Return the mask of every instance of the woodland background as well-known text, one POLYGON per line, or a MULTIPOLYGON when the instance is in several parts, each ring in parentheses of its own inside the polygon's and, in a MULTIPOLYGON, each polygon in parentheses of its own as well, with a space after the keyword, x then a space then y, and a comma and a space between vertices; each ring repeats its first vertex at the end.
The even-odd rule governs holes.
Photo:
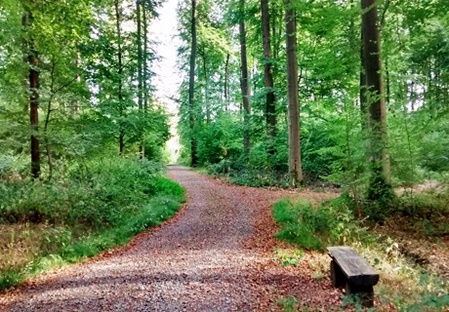
MULTIPOLYGON (((361 0, 299 0, 295 1, 193 0, 179 2, 178 11, 178 63, 182 82, 178 95, 172 98, 179 106, 178 130, 183 147, 179 161, 236 183, 255 186, 300 187, 335 187, 341 190, 345 212, 322 209, 318 220, 331 220, 335 214, 345 217, 343 231, 361 220, 374 227, 401 217, 404 232, 444 240, 449 233, 448 217, 449 141, 449 2, 445 0, 361 0)), ((4 288, 45 267, 40 259, 74 261, 128 240, 136 233, 173 215, 184 198, 183 189, 164 177, 170 116, 163 102, 155 96, 152 67, 159 57, 150 26, 163 2, 143 0, 135 2, 124 0, 2 0, 0 6, 0 239, 2 250, 6 256, 1 264, 0 286, 4 288)), ((323 231, 318 249, 326 244, 329 233, 323 231)), ((310 235, 297 232, 293 240, 310 235)), ((303 212, 314 215, 308 205, 303 212)), ((338 225, 324 221, 330 229, 338 225)))

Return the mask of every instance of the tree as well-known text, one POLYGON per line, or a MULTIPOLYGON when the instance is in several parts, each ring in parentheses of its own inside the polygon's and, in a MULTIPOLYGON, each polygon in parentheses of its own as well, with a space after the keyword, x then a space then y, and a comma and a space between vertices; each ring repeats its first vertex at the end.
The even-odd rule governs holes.
POLYGON ((369 119, 368 118, 370 146, 370 154, 372 174, 370 189, 369 199, 378 200, 384 197, 386 192, 391 193, 387 188, 391 188, 388 183, 390 179, 390 166, 387 147, 387 135, 386 112, 381 66, 380 45, 380 39, 377 14, 377 0, 362 0, 362 20, 363 60, 365 75, 366 91, 369 119))
POLYGON ((198 164, 197 145, 197 141, 194 134, 195 128, 195 120, 196 122, 195 111, 194 95, 195 87, 195 75, 196 53, 197 48, 196 19, 196 0, 192 0, 191 3, 191 43, 190 62, 189 85, 188 97, 189 107, 190 136, 191 160, 191 166, 195 168, 198 164))
MULTIPOLYGON (((123 84, 123 62, 122 39, 121 25, 122 15, 122 11, 121 4, 120 0, 114 0, 115 16, 116 27, 117 45, 117 49, 118 67, 117 71, 118 99, 118 109, 121 118, 123 115, 124 107, 123 84)), ((121 124, 119 127, 119 152, 122 156, 124 152, 125 142, 124 144, 125 131, 121 124)))
POLYGON ((22 20, 23 30, 25 32, 24 37, 26 53, 26 58, 28 62, 29 70, 29 87, 28 92, 30 96, 29 106, 30 120, 31 135, 30 139, 31 143, 31 173, 34 178, 39 178, 40 172, 40 153, 38 133, 39 115, 38 111, 39 105, 39 62, 38 53, 36 50, 33 40, 33 36, 31 32, 33 19, 33 15, 30 6, 26 5, 22 20))
POLYGON ((298 80, 297 57, 296 18, 296 14, 295 10, 292 6, 291 0, 286 0, 286 9, 285 13, 286 33, 287 73, 288 95, 288 112, 289 162, 289 169, 290 181, 293 186, 298 187, 303 182, 300 143, 300 136, 299 115, 300 113, 298 99, 298 80))
POLYGON ((246 39, 245 20, 245 0, 239 0, 239 32, 240 46, 241 68, 241 89, 243 108, 243 115, 244 119, 243 124, 243 143, 245 157, 249 155, 250 147, 250 126, 251 104, 251 95, 248 74, 247 49, 246 39))
MULTIPOLYGON (((144 71, 144 62, 146 62, 143 56, 143 48, 147 48, 142 46, 142 14, 141 10, 142 6, 140 1, 136 1, 136 9, 137 39, 136 41, 137 45, 137 53, 138 87, 138 107, 141 114, 143 115, 144 111, 144 78, 145 80, 144 71)), ((142 141, 139 147, 140 158, 144 158, 144 138, 142 134, 142 141)), ((146 12, 143 10, 143 15, 146 12)))
POLYGON ((275 153, 276 122, 276 115, 275 96, 273 88, 274 85, 273 80, 273 74, 271 50, 270 22, 269 5, 269 0, 261 0, 262 26, 262 40, 263 44, 264 66, 264 82, 266 97, 266 102, 265 106, 266 116, 267 133, 269 142, 268 152, 272 157, 275 153))

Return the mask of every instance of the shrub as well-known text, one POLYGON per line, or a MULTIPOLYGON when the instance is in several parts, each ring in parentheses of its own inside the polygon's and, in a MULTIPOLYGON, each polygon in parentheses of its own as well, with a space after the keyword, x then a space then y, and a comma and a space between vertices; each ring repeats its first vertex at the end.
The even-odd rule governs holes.
POLYGON ((304 201, 298 201, 294 203, 287 199, 284 199, 274 204, 274 217, 277 222, 284 224, 279 233, 278 232, 278 237, 297 244, 308 249, 323 249, 325 245, 326 236, 328 236, 334 224, 334 218, 329 209, 323 208, 315 209, 310 202, 304 201))
POLYGON ((31 274, 35 274, 55 265, 60 265, 66 262, 72 262, 95 255, 104 250, 127 242, 136 234, 152 226, 158 225, 176 213, 185 197, 184 189, 176 183, 162 176, 164 169, 161 164, 153 163, 146 160, 136 160, 117 158, 74 164, 63 173, 59 173, 50 181, 26 179, 8 180, 0 180, 0 222, 17 223, 38 223, 42 233, 31 240, 34 260, 29 264, 23 264, 11 267, 5 259, 1 259, 0 268, 4 268, 0 275, 0 289, 16 284, 31 274))
POLYGON ((308 249, 314 249, 321 250, 330 244, 339 244, 346 243, 351 240, 363 241, 367 242, 371 240, 371 236, 367 235, 366 231, 354 217, 353 206, 349 196, 344 194, 338 198, 322 203, 319 207, 314 207, 310 202, 302 200, 292 201, 289 199, 283 199, 274 204, 273 215, 276 221, 282 225, 281 229, 277 235, 280 238, 308 249))

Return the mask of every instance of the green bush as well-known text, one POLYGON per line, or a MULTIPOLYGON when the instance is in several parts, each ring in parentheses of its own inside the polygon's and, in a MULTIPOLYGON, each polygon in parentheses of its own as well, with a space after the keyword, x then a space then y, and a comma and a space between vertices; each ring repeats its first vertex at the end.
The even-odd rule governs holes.
POLYGON ((178 184, 162 176, 164 169, 162 165, 144 160, 135 160, 119 158, 93 161, 88 163, 78 163, 68 168, 64 174, 58 173, 51 181, 24 179, 0 180, 0 222, 16 223, 29 222, 46 224, 45 231, 36 243, 39 247, 39 253, 31 264, 18 268, 9 268, 0 274, 0 289, 11 286, 29 276, 45 270, 49 267, 63 263, 77 261, 97 254, 102 251, 127 242, 136 234, 150 227, 158 225, 175 214, 186 197, 184 189, 178 184))
POLYGON ((310 202, 302 200, 293 201, 289 199, 283 199, 275 203, 273 209, 273 215, 276 221, 282 225, 277 237, 305 248, 308 249, 321 250, 330 244, 340 244, 348 242, 350 240, 367 241, 371 238, 366 233, 366 229, 362 227, 354 217, 352 204, 348 196, 343 195, 338 198, 322 203, 319 207, 314 207, 310 202))
MULTIPOLYGON (((153 163, 143 160, 115 159, 104 159, 85 164, 74 164, 64 175, 56 177, 50 181, 34 180, 29 179, 12 181, 4 181, 0 183, 0 198, 4 199, 0 206, 0 219, 7 222, 32 222, 36 223, 47 222, 51 224, 72 226, 83 225, 93 229, 105 228, 118 225, 125 218, 136 213, 149 198, 167 187, 171 186, 173 192, 177 187, 160 177, 163 166, 153 163)), ((181 196, 180 190, 176 190, 177 196, 181 196)))
POLYGON ((323 249, 326 244, 326 238, 330 233, 335 221, 334 217, 329 209, 323 208, 314 208, 310 202, 304 201, 291 202, 290 200, 284 199, 274 204, 273 214, 276 221, 283 224, 283 226, 278 234, 278 237, 297 244, 308 249, 323 249))

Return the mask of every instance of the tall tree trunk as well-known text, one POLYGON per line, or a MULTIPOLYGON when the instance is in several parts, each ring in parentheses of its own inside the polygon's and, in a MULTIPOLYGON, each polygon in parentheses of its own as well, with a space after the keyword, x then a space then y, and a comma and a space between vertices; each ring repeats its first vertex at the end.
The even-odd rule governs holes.
POLYGON ((298 79, 297 56, 296 20, 296 11, 291 7, 292 1, 290 0, 286 0, 286 10, 285 15, 287 44, 286 42, 287 64, 287 80, 288 88, 287 92, 288 100, 288 125, 289 147, 289 169, 290 179, 293 186, 298 187, 303 181, 301 162, 300 143, 300 130, 299 123, 300 113, 298 99, 298 79))
POLYGON ((211 120, 211 110, 209 100, 209 83, 208 78, 207 63, 206 50, 204 46, 201 50, 200 54, 202 58, 203 64, 204 85, 205 97, 204 95, 204 100, 206 111, 206 123, 209 124, 211 120))
MULTIPOLYGON (((120 0, 115 0, 114 3, 116 19, 116 28, 117 42, 118 48, 117 46, 118 66, 118 79, 117 83, 118 89, 118 98, 119 104, 118 103, 119 114, 122 118, 124 109, 123 105, 123 77, 122 79, 123 73, 122 46, 121 23, 121 13, 120 0)), ((124 152, 124 137, 125 133, 122 125, 119 125, 119 152, 122 156, 124 152)))
MULTIPOLYGON (((38 112, 39 104, 39 74, 38 67, 39 63, 38 54, 34 46, 33 39, 29 36, 25 36, 25 46, 29 68, 29 89, 30 99, 29 103, 30 125, 31 134, 30 138, 31 148, 30 152, 31 156, 31 175, 35 178, 39 178, 40 174, 40 150, 38 134, 38 128, 39 116, 38 112)), ((24 31, 30 31, 33 18, 32 14, 29 9, 23 14, 22 23, 24 31)))
POLYGON ((228 110, 229 102, 229 94, 228 90, 229 80, 229 64, 230 54, 228 53, 227 52, 225 66, 224 90, 225 108, 226 112, 228 110))
POLYGON ((272 157, 275 153, 276 122, 276 115, 275 96, 273 88, 273 75, 272 62, 271 47, 270 24, 269 4, 269 0, 261 0, 262 26, 263 56, 264 54, 264 76, 266 100, 266 118, 267 132, 269 143, 268 152, 272 157))
POLYGON ((389 188, 388 184, 390 177, 390 165, 388 156, 387 143, 386 111, 381 67, 380 44, 380 38, 378 25, 377 4, 377 0, 361 0, 362 14, 363 59, 366 79, 369 121, 370 143, 370 151, 372 170, 372 182, 370 187, 371 195, 368 196, 376 200, 384 196, 385 187, 389 188))
POLYGON ((362 131, 367 131, 368 129, 368 111, 367 86, 365 70, 364 45, 363 44, 363 34, 362 32, 360 39, 361 37, 360 54, 360 62, 361 66, 360 71, 360 95, 359 93, 360 100, 361 122, 362 131))
POLYGON ((147 112, 148 108, 148 102, 149 92, 147 83, 148 77, 148 53, 147 49, 148 43, 148 28, 147 13, 144 7, 143 10, 143 26, 144 34, 143 55, 143 79, 144 101, 144 109, 145 113, 147 112))
POLYGON ((239 0, 239 11, 240 15, 239 28, 239 33, 241 53, 241 89, 244 119, 243 124, 243 144, 245 157, 249 155, 250 147, 250 116, 251 112, 250 93, 250 86, 248 76, 247 52, 246 47, 246 41, 245 18, 245 5, 244 0, 239 0))
MULTIPOLYGON (((138 79, 138 107, 141 114, 143 115, 143 103, 144 99, 143 80, 143 64, 144 60, 143 60, 142 37, 142 26, 141 19, 142 21, 141 14, 142 16, 141 4, 136 0, 136 15, 137 21, 136 19, 137 27, 137 49, 138 79)), ((142 133, 141 137, 141 141, 139 145, 140 158, 144 158, 144 136, 142 133)))
POLYGON ((390 101, 391 94, 390 77, 389 65, 388 58, 386 58, 385 63, 386 81, 386 100, 385 98, 386 105, 389 105, 390 101))
POLYGON ((196 21, 196 0, 191 0, 191 36, 192 40, 191 45, 190 64, 189 85, 189 115, 190 127, 191 159, 191 166, 195 168, 198 164, 197 147, 197 141, 194 134, 196 118, 194 99, 195 75, 195 66, 197 46, 196 21))
POLYGON ((271 18, 271 32, 273 36, 273 59, 278 59, 279 57, 279 53, 281 49, 281 44, 283 28, 282 26, 283 22, 283 16, 282 12, 277 6, 274 0, 271 3, 271 13, 272 11, 271 18), (280 26, 277 26, 277 25, 279 21, 280 26))

